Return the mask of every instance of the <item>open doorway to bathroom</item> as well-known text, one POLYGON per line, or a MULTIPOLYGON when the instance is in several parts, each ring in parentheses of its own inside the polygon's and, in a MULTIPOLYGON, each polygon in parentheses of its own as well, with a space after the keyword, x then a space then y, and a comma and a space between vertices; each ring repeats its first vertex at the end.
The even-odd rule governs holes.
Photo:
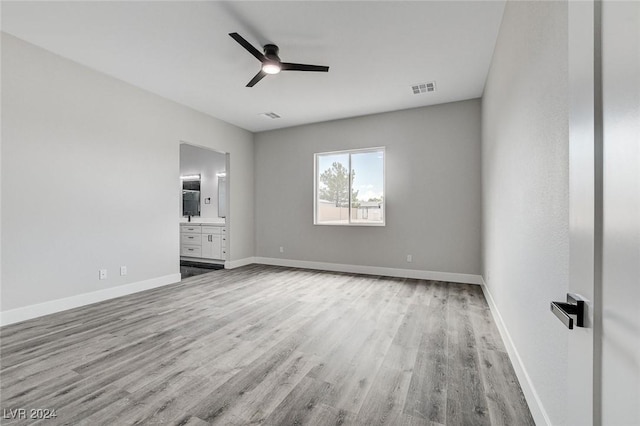
POLYGON ((227 220, 228 213, 229 177, 229 154, 187 143, 180 143, 180 182, 181 194, 179 212, 180 242, 180 262, 182 279, 224 268, 225 262, 228 258, 229 236, 227 220))

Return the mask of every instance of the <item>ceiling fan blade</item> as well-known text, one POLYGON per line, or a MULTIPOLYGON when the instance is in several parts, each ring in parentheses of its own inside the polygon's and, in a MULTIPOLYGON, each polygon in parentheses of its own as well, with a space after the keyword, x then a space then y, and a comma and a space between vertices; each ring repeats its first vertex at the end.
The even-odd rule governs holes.
POLYGON ((248 87, 252 87, 268 74, 261 70, 254 76, 254 78, 245 86, 248 87))
POLYGON ((294 71, 305 71, 324 72, 328 72, 329 68, 328 66, 310 65, 306 64, 288 63, 282 62, 281 65, 283 71, 287 70, 294 71))
POLYGON ((251 45, 250 43, 237 33, 229 33, 229 35, 255 57, 262 62, 266 61, 267 59, 264 54, 251 45))

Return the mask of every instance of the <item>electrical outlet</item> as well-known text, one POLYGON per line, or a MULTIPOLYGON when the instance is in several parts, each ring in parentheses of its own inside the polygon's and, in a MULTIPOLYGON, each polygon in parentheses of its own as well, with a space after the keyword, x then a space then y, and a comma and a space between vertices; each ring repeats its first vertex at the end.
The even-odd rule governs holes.
POLYGON ((406 261, 409 263, 413 262, 412 261, 412 256, 410 253, 408 256, 407 254, 406 261))
POLYGON ((107 269, 100 269, 99 272, 99 278, 100 280, 104 280, 107 279, 107 269))
POLYGON ((127 275, 127 267, 125 266, 121 266, 120 269, 120 275, 123 276, 127 275))
POLYGON ((279 252, 282 253, 284 253, 284 247, 280 246, 279 248, 279 252))

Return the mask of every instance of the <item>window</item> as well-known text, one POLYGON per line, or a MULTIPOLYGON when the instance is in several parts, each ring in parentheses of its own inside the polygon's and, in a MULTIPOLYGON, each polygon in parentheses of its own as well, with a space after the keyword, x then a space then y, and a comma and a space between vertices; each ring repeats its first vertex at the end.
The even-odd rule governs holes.
POLYGON ((385 196, 384 191, 385 147, 323 153, 314 154, 315 165, 314 206, 314 224, 321 225, 366 225, 385 226, 385 196))

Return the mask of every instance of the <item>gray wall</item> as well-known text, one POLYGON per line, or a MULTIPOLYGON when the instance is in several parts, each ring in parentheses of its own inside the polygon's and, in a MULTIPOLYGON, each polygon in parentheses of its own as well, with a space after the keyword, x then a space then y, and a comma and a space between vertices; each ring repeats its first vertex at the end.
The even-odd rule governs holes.
POLYGON ((511 1, 507 3, 482 102, 483 238, 483 275, 533 388, 538 394, 542 407, 552 424, 559 425, 566 423, 567 383, 567 331, 549 311, 549 301, 563 298, 569 286, 568 115, 567 2, 528 2, 511 1))
POLYGON ((480 100, 460 102, 258 133, 255 137, 256 221, 256 255, 262 257, 471 274, 480 274, 480 100), (313 226, 313 153, 376 146, 386 146, 386 227, 313 226), (406 254, 413 254, 413 263, 406 263, 406 254), (284 253, 279 252, 279 246, 284 246, 284 253))
POLYGON ((230 153, 232 171, 230 216, 231 260, 254 256, 253 134, 84 67, 6 34, 2 34, 2 304, 2 311, 179 273, 179 236, 177 207, 180 196, 179 165, 180 140, 230 153), (98 281, 99 268, 108 268, 108 280, 98 281), (119 265, 128 265, 128 276, 118 275, 119 265))

